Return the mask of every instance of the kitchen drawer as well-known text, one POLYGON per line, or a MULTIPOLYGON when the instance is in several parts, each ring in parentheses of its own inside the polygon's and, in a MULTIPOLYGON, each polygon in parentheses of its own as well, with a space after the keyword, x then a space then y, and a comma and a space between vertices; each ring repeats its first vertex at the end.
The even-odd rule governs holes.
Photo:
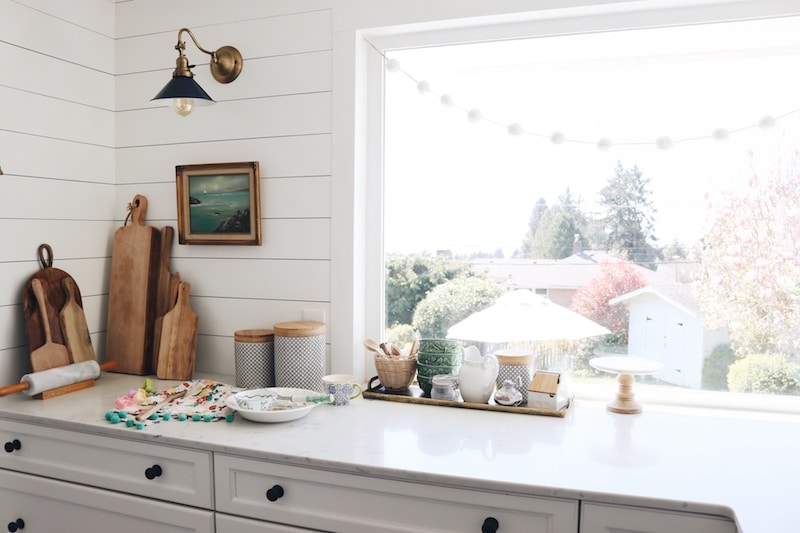
POLYGON ((274 523, 227 515, 220 513, 216 513, 216 533, 306 533, 315 530, 304 529, 274 523))
POLYGON ((147 532, 170 533, 214 533, 214 511, 193 508, 49 479, 20 473, 0 470, 0 526, 4 531, 8 525, 22 518, 24 527, 19 532, 44 532, 77 533, 111 531, 115 533, 140 533, 147 532))
POLYGON ((583 501, 581 509, 581 522, 580 533, 613 533, 617 532, 638 533, 736 533, 737 529, 733 522, 723 517, 655 509, 650 509, 604 504, 587 503, 583 501))
POLYGON ((119 437, 112 438, 24 423, 3 420, 0 424, 0 444, 11 443, 10 451, 0 450, 0 468, 38 475, 205 508, 213 509, 212 482, 212 453, 129 440, 119 437), (13 449, 15 440, 20 443, 20 450, 13 449), (147 474, 157 474, 160 470, 161 474, 149 480, 147 474))
POLYGON ((499 522, 499 531, 526 533, 575 533, 578 529, 578 502, 418 484, 252 460, 220 454, 215 454, 216 511, 307 528, 350 533, 383 531, 390 532, 429 532, 480 533, 485 520, 491 517, 499 522), (267 498, 268 490, 278 498, 273 502, 267 498))

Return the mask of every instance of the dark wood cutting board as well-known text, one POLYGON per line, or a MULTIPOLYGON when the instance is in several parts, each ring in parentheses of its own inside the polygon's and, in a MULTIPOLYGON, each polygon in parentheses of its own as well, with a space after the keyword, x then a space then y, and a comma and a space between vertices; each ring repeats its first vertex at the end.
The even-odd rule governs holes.
POLYGON ((74 303, 82 309, 82 299, 78 286, 67 272, 53 267, 53 250, 49 244, 44 243, 38 247, 38 257, 42 268, 32 275, 25 285, 23 291, 23 312, 29 349, 31 353, 46 343, 44 326, 36 297, 32 288, 32 280, 37 279, 41 281, 45 292, 46 310, 51 333, 52 342, 58 344, 66 344, 65 338, 59 319, 59 314, 66 301, 66 296, 61 284, 65 278, 73 281, 74 289, 73 295, 74 303))
POLYGON ((141 195, 136 195, 129 207, 131 224, 117 229, 114 233, 108 301, 106 360, 116 361, 117 367, 112 371, 140 375, 149 374, 151 370, 158 276, 158 263, 160 252, 160 233, 158 229, 144 223, 147 207, 147 199, 141 195))

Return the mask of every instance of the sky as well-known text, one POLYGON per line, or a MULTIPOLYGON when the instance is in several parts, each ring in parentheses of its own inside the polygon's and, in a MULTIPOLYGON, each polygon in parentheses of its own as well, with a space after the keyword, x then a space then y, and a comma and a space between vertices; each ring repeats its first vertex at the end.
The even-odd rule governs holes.
POLYGON ((741 187, 753 172, 769 172, 778 150, 800 138, 800 76, 800 19, 790 18, 765 21, 577 35, 387 52, 387 57, 400 66, 386 73, 385 218, 386 252, 413 252, 449 249, 456 253, 491 252, 501 247, 507 257, 521 245, 535 201, 542 197, 552 206, 567 187, 580 198, 583 211, 598 212, 597 196, 619 162, 626 168, 636 165, 649 181, 656 212, 655 235, 663 246, 676 240, 688 246, 702 236, 709 201, 722 190, 741 187), (659 149, 655 141, 663 136, 672 139, 671 149, 659 149), (717 140, 713 133, 720 128, 730 133, 728 140, 717 140), (773 128, 759 125, 764 117, 775 117, 773 128), (599 139, 610 139, 611 148, 597 149, 599 139), (479 110, 483 120, 470 121, 470 110, 479 110), (454 105, 441 105, 440 96, 449 95, 454 105), (518 135, 508 134, 510 124, 519 124, 518 135), (566 139, 560 143, 552 142, 553 133, 566 139), (426 83, 429 91, 419 91, 418 81, 426 83))

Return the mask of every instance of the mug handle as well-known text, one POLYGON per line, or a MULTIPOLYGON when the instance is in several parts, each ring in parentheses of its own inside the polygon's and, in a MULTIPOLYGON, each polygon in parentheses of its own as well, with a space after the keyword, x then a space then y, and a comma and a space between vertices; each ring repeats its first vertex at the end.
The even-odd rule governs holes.
POLYGON ((363 393, 362 388, 360 384, 356 383, 352 384, 352 389, 354 393, 348 398, 351 400, 356 398, 363 393))

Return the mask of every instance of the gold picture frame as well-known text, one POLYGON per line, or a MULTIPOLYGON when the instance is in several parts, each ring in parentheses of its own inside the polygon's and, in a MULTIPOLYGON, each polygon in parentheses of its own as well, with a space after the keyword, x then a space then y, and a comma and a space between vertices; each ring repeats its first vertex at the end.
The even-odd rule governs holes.
POLYGON ((236 162, 231 163, 200 164, 176 166, 176 178, 179 244, 189 244, 262 245, 260 205, 259 162, 236 162))

